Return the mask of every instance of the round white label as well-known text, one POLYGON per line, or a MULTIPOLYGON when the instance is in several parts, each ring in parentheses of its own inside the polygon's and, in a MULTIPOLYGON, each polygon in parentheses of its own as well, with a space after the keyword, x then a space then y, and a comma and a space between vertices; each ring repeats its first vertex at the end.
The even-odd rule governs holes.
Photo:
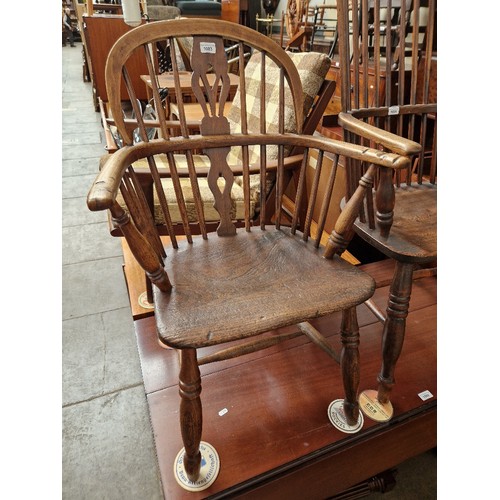
POLYGON ((349 425, 346 419, 343 407, 344 407, 344 399, 338 399, 330 403, 328 410, 328 416, 332 424, 339 430, 345 433, 355 433, 359 431, 363 427, 364 421, 363 414, 359 412, 358 422, 353 426, 349 425))
POLYGON ((201 465, 199 478, 194 482, 189 479, 186 474, 183 462, 184 455, 185 453, 184 448, 178 453, 174 465, 174 474, 177 481, 181 487, 189 491, 201 491, 211 486, 217 477, 220 469, 220 462, 219 457, 215 449, 209 444, 203 441, 200 443, 201 461, 201 465))

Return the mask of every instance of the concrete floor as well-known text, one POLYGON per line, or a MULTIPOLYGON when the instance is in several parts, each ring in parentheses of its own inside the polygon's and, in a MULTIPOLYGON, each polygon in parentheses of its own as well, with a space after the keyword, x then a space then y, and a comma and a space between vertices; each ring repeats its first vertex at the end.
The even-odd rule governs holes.
MULTIPOLYGON (((82 80, 82 45, 77 43, 76 48, 62 47, 62 320, 62 498, 66 500, 94 499, 119 500, 153 500, 162 498, 162 492, 129 304, 122 269, 121 246, 119 240, 109 236, 105 213, 91 213, 86 206, 86 194, 97 172, 99 157, 105 153, 100 116, 93 108, 91 84, 82 80)), ((395 489, 383 498, 412 499, 436 498, 436 453, 430 452, 405 463, 400 469, 395 489), (426 494, 425 482, 430 488, 426 494)))
POLYGON ((92 499, 162 499, 161 488, 130 309, 122 269, 121 246, 119 240, 109 235, 105 213, 91 213, 86 206, 86 195, 97 172, 99 156, 105 154, 100 117, 94 110, 91 84, 82 80, 82 46, 78 42, 75 48, 68 46, 62 48, 62 257, 62 324, 63 340, 62 345, 63 451, 62 496, 67 500, 92 499))

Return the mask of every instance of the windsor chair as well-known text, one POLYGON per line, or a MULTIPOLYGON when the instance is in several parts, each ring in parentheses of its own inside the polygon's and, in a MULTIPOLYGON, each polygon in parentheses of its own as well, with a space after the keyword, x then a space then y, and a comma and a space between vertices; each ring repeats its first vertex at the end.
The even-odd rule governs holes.
MULTIPOLYGON (((343 410, 346 425, 359 428, 362 419, 357 400, 359 377, 359 334, 355 309, 374 293, 374 280, 340 257, 348 242, 349 231, 375 167, 367 172, 339 217, 325 247, 320 242, 341 157, 351 157, 395 169, 406 168, 408 158, 346 143, 301 134, 303 119, 303 92, 297 68, 283 49, 267 37, 248 28, 224 21, 194 19, 157 22, 135 28, 117 41, 109 53, 106 74, 110 110, 125 145, 107 158, 86 199, 91 211, 108 210, 113 223, 125 237, 132 252, 153 283, 155 315, 159 343, 178 351, 181 362, 179 378, 180 398, 180 428, 184 446, 175 462, 177 480, 184 489, 207 488, 217 478, 216 449, 202 440, 201 365, 240 356, 304 334, 332 357, 332 370, 339 360, 344 389, 343 410), (169 136, 170 123, 164 111, 155 78, 151 46, 160 40, 166 40, 175 53, 174 37, 193 35, 193 48, 191 57, 193 92, 205 113, 198 136, 189 136, 182 107, 182 99, 178 98, 181 136, 169 136), (246 45, 258 50, 262 59, 260 130, 250 133, 247 118, 250 107, 244 75, 240 74, 240 131, 234 133, 222 112, 228 93, 227 61, 224 50, 225 41, 239 44, 241 59, 246 45), (158 117, 145 123, 138 111, 133 121, 123 116, 120 89, 123 82, 133 107, 138 107, 126 65, 130 55, 142 53, 150 72, 158 117), (251 217, 250 177, 256 173, 264 184, 270 170, 276 173, 275 224, 267 224, 262 213, 255 222, 251 217), (340 359, 328 341, 308 321, 342 310, 340 359), (206 180, 220 218, 215 232, 208 231, 200 191, 200 179, 206 180), (184 222, 185 238, 177 238, 161 178, 171 178, 178 214, 184 222), (141 160, 148 166, 140 174, 149 176, 160 203, 161 218, 154 215, 134 164, 141 160), (242 176, 244 227, 237 227, 231 194, 235 176, 242 176), (294 206, 291 212, 283 210, 284 178, 288 168, 297 172, 298 182, 292 194, 294 206), (276 130, 267 130, 266 115, 272 112, 265 99, 277 84, 279 97, 276 130), (323 198, 319 196, 318 182, 325 154, 334 159, 323 198), (181 182, 185 178, 191 187, 196 208, 189 222, 181 182), (309 155, 316 154, 316 174, 308 197, 305 172, 309 155), (285 107, 293 106, 296 133, 285 133, 285 107), (316 235, 311 234, 311 213, 318 206, 321 212, 316 235), (209 67, 221 83, 221 90, 205 84, 209 67), (300 161, 286 162, 285 149, 300 148, 300 161), (225 344, 219 352, 201 357, 199 348, 225 344), (205 154, 205 168, 195 165, 193 150, 205 154), (278 68, 278 78, 267 78, 268 59, 278 68), (160 129, 160 138, 150 140, 146 129, 153 125, 160 129), (294 333, 279 334, 280 327, 296 325, 294 333), (138 128, 142 140, 134 144, 133 130, 138 128), (164 246, 160 236, 164 230, 171 242, 164 246), (230 156, 240 159, 240 163, 228 163, 230 156), (160 158, 166 163, 163 169, 156 165, 160 158), (259 161, 252 164, 249 159, 255 155, 259 161), (268 160, 271 149, 276 160, 268 160), (271 337, 260 334, 275 332, 271 337)), ((180 96, 180 84, 175 91, 180 96)))
MULTIPOLYGON (((391 392, 395 383, 395 368, 404 343, 405 323, 409 308, 413 279, 426 268, 435 269, 437 253, 437 138, 436 49, 436 0, 339 0, 337 4, 339 15, 339 42, 341 73, 342 111, 339 115, 339 122, 343 128, 345 141, 357 144, 363 144, 411 157, 412 161, 407 169, 399 171, 380 167, 373 190, 368 190, 365 205, 355 223, 355 231, 364 240, 396 263, 386 313, 377 309, 370 300, 366 303, 383 323, 382 366, 378 378, 378 391, 368 390, 365 395, 371 405, 380 404, 386 419, 390 419, 394 411, 390 399, 391 392)), ((347 163, 349 196, 356 187, 356 179, 367 166, 363 161, 355 160, 347 163)))

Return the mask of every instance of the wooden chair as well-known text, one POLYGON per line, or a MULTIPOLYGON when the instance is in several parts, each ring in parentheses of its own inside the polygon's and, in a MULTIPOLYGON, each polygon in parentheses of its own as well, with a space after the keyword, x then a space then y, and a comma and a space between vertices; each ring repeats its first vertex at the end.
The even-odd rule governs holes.
POLYGON ((288 38, 286 45, 286 49, 307 50, 313 28, 314 8, 309 6, 311 0, 287 0, 285 14, 282 18, 282 23, 284 23, 288 38))
POLYGON ((315 45, 320 43, 323 45, 327 44, 329 47, 328 53, 330 58, 333 58, 335 51, 338 38, 337 31, 337 13, 336 0, 330 0, 331 3, 326 4, 326 0, 324 0, 322 5, 318 5, 314 6, 314 14, 312 31, 309 42, 309 50, 314 50, 315 45))
MULTIPOLYGON (((355 224, 355 231, 364 240, 396 263, 386 314, 367 303, 383 323, 382 367, 378 379, 378 392, 370 391, 366 392, 383 406, 388 418, 393 414, 390 393, 395 382, 395 367, 402 348, 405 332, 405 319, 408 313, 413 279, 423 268, 435 266, 437 255, 436 241, 437 217, 437 153, 436 138, 437 123, 435 31, 436 1, 366 0, 338 0, 342 101, 343 112, 339 114, 339 122, 343 128, 345 141, 352 143, 363 144, 412 157, 411 166, 405 171, 396 172, 380 166, 373 191, 368 191, 365 205, 355 224), (384 9, 391 11, 395 6, 398 13, 397 21, 393 21, 393 16, 381 13, 384 9)), ((357 160, 348 162, 349 195, 354 192, 357 178, 367 165, 357 160)))
MULTIPOLYGON (((330 67, 330 59, 323 53, 289 53, 299 73, 304 93, 304 122, 302 128, 302 134, 313 134, 334 92, 335 82, 324 79, 330 67)), ((244 67, 245 91, 248 113, 246 117, 248 132, 258 132, 260 128, 260 97, 259 83, 262 71, 260 54, 256 51, 244 67)), ((269 171, 267 175, 265 204, 262 210, 260 199, 260 182, 256 174, 250 177, 251 219, 258 219, 261 209, 269 222, 274 212, 272 190, 275 186, 275 171, 269 171)), ((152 314, 152 291, 150 281, 145 277, 134 280, 137 285, 133 284, 127 279, 129 290, 136 290, 130 297, 137 315, 152 314)), ((190 134, 199 133, 199 129, 204 113, 203 107, 196 101, 190 90, 187 104, 183 95, 183 113, 190 134)), ((213 208, 214 199, 205 178, 200 180, 201 186, 200 192, 208 230, 214 230, 219 220, 218 212, 213 208)), ((230 93, 231 101, 227 101, 222 109, 224 115, 228 117, 231 131, 241 131, 241 102, 239 90, 230 93)), ((172 179, 163 179, 166 201, 173 211, 172 221, 177 234, 184 234, 186 230, 179 213, 175 208, 176 200, 172 179)), ((271 111, 266 114, 265 121, 266 130, 276 130, 278 119, 278 87, 274 86, 274 90, 266 98, 266 104, 271 111)), ((231 194, 238 225, 243 225, 243 197, 241 176, 237 176, 231 194)), ((195 219, 195 205, 189 180, 185 178, 180 181, 190 223, 195 219)), ((104 107, 101 107, 108 151, 113 152, 119 149, 109 127, 115 122, 104 113, 104 107)), ((171 122, 177 124, 171 132, 178 135, 180 114, 175 95, 171 91, 169 109, 171 122)), ((293 105, 286 105, 284 112, 285 132, 295 132, 293 105)), ((144 185, 145 191, 150 194, 149 204, 154 207, 153 212, 161 216, 160 201, 151 186, 144 185)), ((234 69, 234 59, 239 58, 239 54, 234 54, 234 47, 240 44, 234 44, 231 52, 225 49, 228 66, 228 71, 234 69)), ((269 78, 278 78, 278 69, 272 61, 268 61, 265 70, 269 78)), ((202 155, 196 154, 193 159, 199 169, 205 168, 208 159, 202 155)), ((185 54, 191 57, 192 37, 179 38, 174 43, 176 50, 180 47, 185 40, 190 40, 189 49, 185 54)), ((284 151, 285 157, 292 156, 288 161, 301 161, 294 149, 284 151)), ((130 272, 124 269, 127 278, 138 275, 131 268, 133 260, 126 263, 130 272)), ((183 60, 179 58, 179 49, 175 51, 178 68, 185 68, 183 60)), ((141 164, 147 168, 147 162, 143 160, 135 163, 135 169, 140 171, 141 164)), ((230 155, 229 161, 241 163, 241 158, 230 155)), ((164 159, 156 158, 158 167, 166 165, 164 159)), ((267 149, 268 161, 273 161, 272 150, 267 149)), ((285 183, 290 180, 291 172, 285 171, 285 183)), ((112 228, 112 235, 121 236, 121 231, 112 228)), ((144 183, 151 183, 153 179, 141 177, 144 183)), ((249 53, 248 49, 243 55, 246 62, 249 53)), ((156 43, 165 46, 167 41, 156 43)), ((198 228, 194 226, 191 230, 197 232, 198 228)))
POLYGON ((105 162, 88 195, 87 204, 91 211, 108 210, 113 223, 125 237, 135 257, 154 284, 155 319, 160 344, 177 349, 181 360, 179 380, 180 394, 180 425, 184 448, 176 461, 179 481, 184 488, 207 487, 216 477, 213 446, 201 441, 202 429, 201 380, 199 366, 256 351, 304 333, 334 359, 339 358, 326 340, 308 321, 341 310, 343 319, 340 335, 342 344, 340 360, 345 395, 343 405, 347 425, 359 425, 360 414, 357 399, 359 376, 359 336, 355 308, 374 293, 374 279, 339 257, 348 243, 342 236, 348 234, 376 165, 397 169, 406 168, 409 160, 397 154, 384 153, 368 148, 301 134, 303 119, 303 92, 298 72, 290 58, 275 42, 251 29, 224 21, 191 19, 158 22, 138 27, 119 39, 110 51, 106 71, 109 105, 125 144, 105 162), (154 125, 161 129, 161 139, 149 140, 146 128, 152 123, 144 123, 139 112, 135 122, 122 115, 120 88, 122 82, 129 94, 132 105, 137 106, 127 67, 129 56, 142 52, 155 82, 151 46, 159 40, 167 39, 174 52, 173 37, 194 35, 191 63, 194 71, 193 91, 206 112, 198 136, 189 136, 179 98, 181 137, 171 137, 168 133, 170 123, 162 110, 158 86, 153 83, 153 93, 158 112, 154 125), (260 116, 261 129, 257 132, 248 132, 245 77, 241 74, 241 132, 233 133, 221 110, 227 96, 227 61, 224 54, 224 42, 229 39, 240 44, 240 58, 246 45, 260 50, 262 61, 260 116), (321 245, 322 217, 315 235, 310 232, 313 208, 319 207, 322 215, 328 210, 340 157, 362 159, 375 165, 360 180, 359 187, 344 208, 324 249, 321 245), (251 219, 250 174, 258 174, 264 184, 269 171, 276 172, 275 223, 269 226, 262 214, 256 222, 251 219), (168 176, 173 182, 178 211, 184 223, 185 239, 177 239, 160 176, 168 176), (152 212, 133 163, 144 160, 148 167, 147 173, 160 200, 161 222, 152 212), (208 232, 200 192, 200 181, 206 179, 220 219, 215 232, 208 232), (235 176, 242 176, 244 227, 237 228, 231 194, 235 176), (266 130, 266 97, 276 85, 279 93, 277 131, 266 130), (293 194, 294 208, 290 214, 281 209, 286 187, 283 181, 286 169, 294 169, 299 180, 293 194), (181 184, 182 177, 189 180, 195 202, 195 222, 189 222, 181 184), (313 154, 317 156, 316 175, 307 198, 304 173, 308 157, 313 154), (334 158, 326 188, 318 190, 324 155, 334 158), (285 133, 284 110, 287 105, 294 108, 295 133, 285 133), (203 84, 209 66, 213 67, 222 85, 222 90, 203 84), (280 70, 278 80, 266 78, 267 59, 272 60, 280 70), (195 168, 194 150, 201 150, 208 160, 206 168, 195 168), (301 148, 300 161, 286 162, 285 149, 301 148), (227 343, 223 350, 203 356, 204 348, 227 343), (134 145, 131 131, 138 126, 143 141, 134 145), (249 158, 255 148, 259 151, 259 164, 251 164, 249 158), (297 324, 294 333, 280 334, 279 328, 297 324), (228 164, 229 153, 242 158, 241 164, 228 164), (164 230, 170 242, 165 248, 159 236, 164 230), (167 166, 161 172, 157 165, 158 158, 164 158, 167 166), (276 151, 276 161, 267 161, 269 149, 276 151), (190 229, 197 225, 198 237, 190 229))

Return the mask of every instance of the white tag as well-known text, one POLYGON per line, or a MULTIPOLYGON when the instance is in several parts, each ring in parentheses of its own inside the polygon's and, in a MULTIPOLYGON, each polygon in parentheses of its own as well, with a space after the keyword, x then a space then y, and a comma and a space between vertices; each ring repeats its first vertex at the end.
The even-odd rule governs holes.
POLYGON ((433 394, 429 391, 427 390, 418 394, 419 397, 424 401, 428 400, 429 399, 433 398, 433 394))
POLYGON ((398 115, 400 110, 399 106, 390 106, 388 110, 388 114, 389 116, 394 115, 398 115))
POLYGON ((202 53, 206 53, 215 54, 216 52, 216 44, 213 42, 201 42, 200 45, 200 52, 202 53))
POLYGON ((228 410, 229 409, 225 408, 223 409, 218 412, 219 416, 221 416, 225 415, 228 411, 228 410))

